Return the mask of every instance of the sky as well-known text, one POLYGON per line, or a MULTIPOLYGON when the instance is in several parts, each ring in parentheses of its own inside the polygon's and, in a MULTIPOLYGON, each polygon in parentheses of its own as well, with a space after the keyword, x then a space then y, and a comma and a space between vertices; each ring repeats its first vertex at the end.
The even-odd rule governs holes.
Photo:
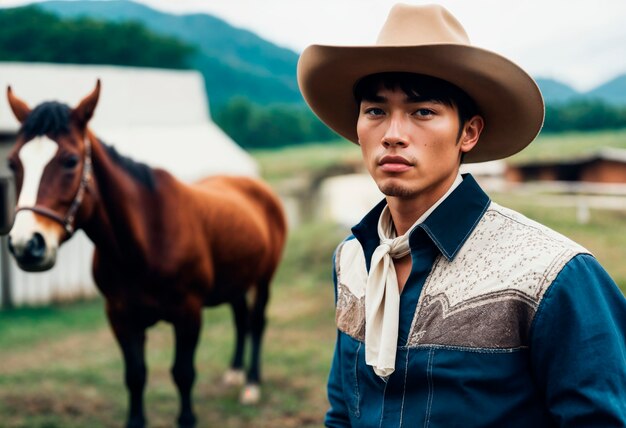
MULTIPOLYGON (((474 45, 497 52, 516 62, 535 77, 555 78, 583 92, 626 72, 626 0, 441 0, 437 2, 449 9, 463 25, 474 45)), ((389 10, 396 0, 150 0, 135 0, 160 10, 179 14, 200 12, 214 15, 237 27, 247 29, 276 44, 300 52, 309 44, 350 45, 373 45, 389 10)), ((0 0, 0 5, 24 3, 28 0, 0 0)), ((424 4, 429 2, 403 0, 409 4, 424 4)))

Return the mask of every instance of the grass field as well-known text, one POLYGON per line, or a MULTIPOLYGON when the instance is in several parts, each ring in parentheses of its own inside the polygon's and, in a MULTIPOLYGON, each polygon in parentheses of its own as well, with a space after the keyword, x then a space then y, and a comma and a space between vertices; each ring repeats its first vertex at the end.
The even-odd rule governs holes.
MULTIPOLYGON (((233 337, 230 313, 227 307, 206 310, 201 341, 196 358, 198 374, 194 397, 200 427, 261 428, 320 427, 326 409, 325 384, 335 339, 333 296, 330 273, 330 258, 336 244, 347 232, 330 225, 307 225, 292 232, 285 255, 274 285, 263 357, 265 385, 262 403, 257 407, 241 407, 237 401, 237 389, 223 389, 220 379, 230 360, 233 337)), ((120 353, 107 326, 102 307, 102 300, 98 300, 44 308, 27 308, 0 313, 0 428, 47 428, 120 427, 125 417, 126 398, 120 353)), ((536 207, 530 200, 520 201, 505 195, 494 195, 496 201, 516 208, 567 234, 592 250, 626 292, 626 213, 593 211, 590 224, 583 226, 577 224, 574 210, 536 207)), ((151 427, 172 427, 177 413, 177 396, 169 374, 173 344, 170 326, 162 323, 149 331, 147 348, 149 376, 146 398, 147 413, 151 427)))
MULTIPOLYGON (((348 231, 329 224, 306 224, 291 232, 284 259, 274 283, 263 356, 264 391, 261 405, 254 407, 241 407, 237 400, 238 390, 223 388, 220 381, 230 359, 233 342, 233 331, 229 308, 222 307, 205 311, 203 332, 196 360, 198 375, 193 397, 200 427, 246 428, 251 427, 301 428, 321 426, 324 413, 327 407, 325 385, 335 338, 333 296, 330 267, 331 252, 348 231)), ((43 308, 25 308, 0 313, 0 428, 47 428, 120 427, 125 418, 126 400, 121 356, 105 321, 102 302, 98 300, 43 308)), ((568 235, 591 250, 626 292, 626 212, 592 210, 590 224, 577 224, 575 209, 538 206, 532 199, 496 193, 494 199, 568 235)), ((172 356, 172 335, 169 325, 162 323, 149 331, 147 349, 149 376, 146 398, 146 407, 150 427, 171 427, 174 423, 178 406, 176 392, 169 373, 172 356)), ((352 162, 360 158, 358 147, 342 142, 255 154, 269 180, 275 183, 302 173, 326 168, 337 162, 352 162)), ((601 136, 610 139, 626 138, 626 132, 601 136)), ((557 138, 552 144, 562 144, 557 138)))
MULTIPOLYGON (((360 149, 355 145, 344 140, 331 142, 287 147, 275 150, 257 150, 252 153, 259 163, 263 174, 270 182, 276 182, 282 179, 296 176, 303 173, 312 174, 335 164, 345 162, 356 163, 360 162, 360 149)), ((509 159, 513 162, 522 162, 539 159, 554 159, 566 157, 574 157, 589 154, 603 147, 609 147, 626 149, 626 129, 621 130, 591 132, 587 133, 577 132, 554 134, 542 134, 529 146, 518 154, 509 159)))
POLYGON ((542 134, 527 148, 508 160, 514 163, 539 160, 556 160, 566 158, 571 158, 590 154, 599 149, 607 147, 623 149, 626 149, 626 129, 621 130, 588 132, 571 132, 555 134, 542 134))
MULTIPOLYGON (((220 380, 230 361, 233 338, 231 315, 227 307, 206 310, 201 341, 196 358, 198 375, 194 396, 200 427, 320 427, 326 409, 325 382, 334 344, 334 302, 330 266, 332 250, 346 232, 330 225, 310 225, 292 233, 282 266, 276 278, 269 310, 269 322, 263 354, 264 396, 260 406, 244 408, 238 404, 236 389, 223 389, 220 380)), ((121 427, 126 413, 126 393, 123 381, 121 355, 105 321, 102 302, 98 300, 38 309, 21 309, 0 313, 0 427, 82 428, 87 427, 121 427)), ((173 339, 169 325, 162 323, 149 331, 147 348, 149 376, 146 398, 147 413, 151 427, 172 427, 177 415, 177 395, 169 374, 172 357, 173 339)))

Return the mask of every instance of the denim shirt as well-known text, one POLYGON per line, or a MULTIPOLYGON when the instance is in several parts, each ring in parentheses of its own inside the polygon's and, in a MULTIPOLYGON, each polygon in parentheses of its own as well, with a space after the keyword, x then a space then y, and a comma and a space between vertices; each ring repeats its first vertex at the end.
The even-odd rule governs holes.
POLYGON ((338 336, 328 384, 329 409, 324 423, 329 427, 592 427, 626 427, 626 300, 615 284, 594 258, 583 249, 555 232, 516 213, 493 204, 470 175, 465 175, 463 183, 410 235, 412 270, 401 294, 396 370, 389 378, 379 378, 365 362, 363 288, 359 283, 367 273, 372 254, 378 244, 377 221, 386 201, 381 202, 352 230, 353 234, 337 248, 334 258, 334 277, 337 302, 338 336))

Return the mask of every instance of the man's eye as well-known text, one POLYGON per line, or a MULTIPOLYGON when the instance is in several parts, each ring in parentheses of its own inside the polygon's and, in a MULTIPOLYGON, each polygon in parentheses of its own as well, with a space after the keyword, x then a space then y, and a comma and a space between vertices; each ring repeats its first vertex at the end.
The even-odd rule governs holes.
POLYGON ((433 114, 433 111, 429 109, 423 108, 421 109, 419 109, 414 113, 416 116, 425 117, 429 116, 433 114))
POLYGON ((365 110, 365 113, 369 115, 376 116, 384 115, 384 111, 382 109, 373 107, 375 108, 369 108, 365 110))

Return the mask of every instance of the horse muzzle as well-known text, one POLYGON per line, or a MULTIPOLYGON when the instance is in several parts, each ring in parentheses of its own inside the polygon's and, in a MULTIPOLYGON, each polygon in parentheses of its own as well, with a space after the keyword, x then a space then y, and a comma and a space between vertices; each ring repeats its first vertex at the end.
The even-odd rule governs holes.
POLYGON ((21 269, 30 272, 39 272, 47 270, 53 267, 56 261, 56 256, 58 244, 56 243, 54 238, 51 234, 36 230, 26 233, 18 233, 15 229, 8 235, 8 247, 9 251, 13 256, 21 269))
POLYGON ((28 240, 20 240, 15 243, 10 235, 8 241, 8 248, 10 252, 14 257, 20 268, 29 272, 39 272, 48 270, 52 268, 56 261, 56 249, 53 249, 48 246, 42 234, 38 233, 34 233, 28 240))

